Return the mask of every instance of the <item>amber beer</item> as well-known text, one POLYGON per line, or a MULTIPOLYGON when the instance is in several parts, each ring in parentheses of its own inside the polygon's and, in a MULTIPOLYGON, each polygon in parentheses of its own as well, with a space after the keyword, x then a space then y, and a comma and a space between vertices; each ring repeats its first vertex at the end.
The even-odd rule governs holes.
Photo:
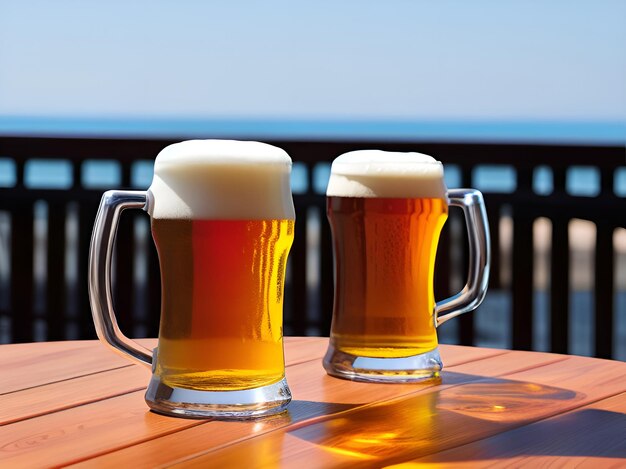
POLYGON ((401 375, 412 377, 433 375, 440 367, 437 343, 433 282, 435 259, 440 232, 447 218, 448 207, 441 163, 428 156, 415 153, 396 153, 377 151, 355 151, 340 156, 333 162, 327 193, 327 215, 332 231, 335 265, 335 293, 330 345, 323 365, 331 375, 371 381, 392 380, 401 375))
POLYGON ((327 212, 333 235, 336 264, 336 283, 332 339, 337 348, 352 355, 385 358, 405 357, 430 351, 437 347, 437 338, 433 316, 434 311, 433 276, 438 237, 448 213, 446 201, 441 198, 381 198, 359 197, 327 197, 327 212))
POLYGON ((179 148, 171 155, 160 153, 155 164, 155 177, 150 190, 153 202, 152 231, 160 261, 162 297, 159 343, 154 374, 168 387, 206 391, 228 391, 252 389, 276 383, 284 378, 282 325, 283 291, 287 258, 294 236, 294 215, 289 186, 290 160, 282 150, 261 144, 249 149, 244 145, 257 142, 228 142, 216 147, 185 142, 187 148, 179 148))

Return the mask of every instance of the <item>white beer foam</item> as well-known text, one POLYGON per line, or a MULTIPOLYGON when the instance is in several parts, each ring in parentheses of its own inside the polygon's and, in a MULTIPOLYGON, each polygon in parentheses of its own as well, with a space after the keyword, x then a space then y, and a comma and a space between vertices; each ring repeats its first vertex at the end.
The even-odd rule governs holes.
POLYGON ((219 140, 190 140, 168 146, 158 154, 155 161, 153 181, 148 191, 150 201, 148 211, 154 219, 214 219, 225 220, 296 219, 290 187, 291 158, 284 150, 264 143, 249 141, 219 140))
POLYGON ((332 163, 330 179, 327 189, 327 196, 374 198, 446 198, 446 189, 443 179, 443 165, 432 157, 424 154, 412 152, 391 152, 376 150, 361 150, 346 153, 339 156, 332 163))

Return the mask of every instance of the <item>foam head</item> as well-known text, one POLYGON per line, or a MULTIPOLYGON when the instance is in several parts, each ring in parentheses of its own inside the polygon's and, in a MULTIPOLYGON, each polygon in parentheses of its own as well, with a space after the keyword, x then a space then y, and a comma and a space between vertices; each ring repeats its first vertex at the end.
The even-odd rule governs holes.
POLYGON ((343 154, 335 159, 332 164, 330 178, 326 196, 376 198, 446 198, 446 189, 443 179, 443 167, 441 163, 427 155, 411 152, 407 153, 372 150, 361 150, 343 154))
POLYGON ((152 218, 171 219, 257 220, 266 219, 294 219, 295 215, 290 187, 291 160, 287 153, 279 148, 259 142, 224 140, 190 140, 168 146, 159 153, 155 161, 153 181, 149 189, 149 211, 152 218))

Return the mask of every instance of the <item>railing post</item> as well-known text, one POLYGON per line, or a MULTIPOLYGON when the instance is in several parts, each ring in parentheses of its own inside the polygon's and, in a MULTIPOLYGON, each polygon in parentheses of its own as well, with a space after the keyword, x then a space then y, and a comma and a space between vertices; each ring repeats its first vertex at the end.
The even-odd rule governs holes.
POLYGON ((33 223, 34 211, 32 202, 16 203, 11 213, 11 286, 12 336, 14 342, 33 342, 33 322, 34 318, 33 309, 34 278, 33 267, 34 238, 33 233, 33 223))
MULTIPOLYGON (((569 234, 569 216, 559 213, 551 217, 552 227, 550 281, 550 309, 551 313, 550 324, 551 351, 557 353, 568 353, 570 289, 569 279, 570 261, 569 234)), ((560 166, 553 169, 554 196, 565 200, 569 197, 566 193, 566 168, 560 166)))
POLYGON ((501 215, 500 213, 501 207, 492 202, 490 197, 486 194, 485 199, 485 206, 489 223, 491 246, 490 278, 489 283, 490 288, 497 289, 501 289, 501 278, 500 263, 501 259, 500 250, 500 231, 499 227, 501 215))
POLYGON ((96 334, 92 318, 88 295, 87 277, 88 269, 88 257, 89 249, 93 227, 98 207, 98 202, 91 197, 86 200, 81 200, 78 209, 79 228, 78 231, 78 267, 77 290, 78 320, 79 332, 81 339, 96 339, 96 334))
POLYGON ((65 297, 67 288, 65 275, 66 243, 66 236, 65 226, 67 210, 66 204, 58 201, 48 203, 47 255, 47 274, 46 283, 47 305, 46 309, 47 331, 47 340, 66 340, 66 325, 67 321, 65 297))
MULTIPOLYGON (((532 350, 533 329, 534 293, 533 277, 534 271, 534 249, 533 228, 534 218, 531 207, 523 202, 513 203, 512 210, 513 221, 512 260, 513 264, 512 281, 512 345, 514 349, 532 350)), ((517 194, 527 195, 532 192, 532 179, 533 169, 525 167, 517 170, 517 194)))
POLYGON ((613 296, 614 288, 614 272, 613 227, 609 222, 597 222, 595 262, 595 335, 595 356, 601 358, 612 358, 613 328, 614 322, 613 318, 614 300, 613 296))
POLYGON ((514 268, 512 274, 512 345, 514 349, 527 350, 532 349, 533 312, 533 218, 524 208, 514 204, 513 209, 513 251, 512 255, 514 268))

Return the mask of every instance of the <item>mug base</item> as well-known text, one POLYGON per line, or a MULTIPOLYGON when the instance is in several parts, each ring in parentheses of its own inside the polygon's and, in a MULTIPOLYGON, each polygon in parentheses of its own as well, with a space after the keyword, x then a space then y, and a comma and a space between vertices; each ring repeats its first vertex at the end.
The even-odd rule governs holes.
POLYGON ((265 386, 251 389, 231 391, 204 391, 182 388, 172 387, 162 382, 159 377, 153 375, 145 395, 145 401, 152 410, 158 413, 172 416, 190 418, 212 418, 236 420, 257 418, 276 414, 284 411, 291 400, 291 394, 285 378, 275 383, 265 386))
POLYGON ((437 377, 443 367, 438 348, 422 354, 405 357, 393 358, 375 358, 358 356, 343 352, 338 349, 331 343, 323 360, 323 365, 328 374, 334 377, 363 382, 392 383, 409 383, 437 377))

